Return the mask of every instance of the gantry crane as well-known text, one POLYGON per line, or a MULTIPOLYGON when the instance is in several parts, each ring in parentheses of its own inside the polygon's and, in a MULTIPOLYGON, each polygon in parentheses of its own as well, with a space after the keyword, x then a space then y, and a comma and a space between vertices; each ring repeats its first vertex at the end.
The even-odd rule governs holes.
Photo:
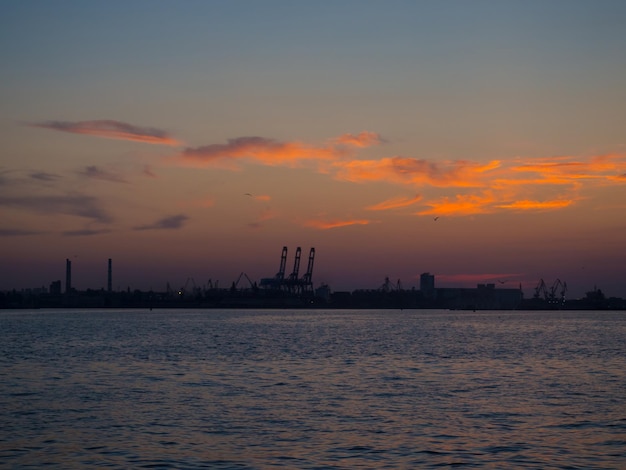
POLYGON ((279 272, 272 278, 265 278, 261 279, 260 287, 280 290, 284 290, 291 293, 301 293, 307 290, 312 290, 312 277, 315 253, 315 249, 312 247, 309 255, 307 270, 303 277, 299 279, 299 273, 302 251, 301 247, 297 247, 294 259, 293 271, 287 276, 285 276, 288 249, 285 245, 282 250, 279 272))
MULTIPOLYGON (((250 288, 251 289, 256 291, 257 287, 245 272, 241 272, 239 276, 236 281, 234 281, 231 287, 231 291, 237 291, 239 288, 239 284, 243 276, 248 281, 250 288)), ((240 289, 244 291, 244 288, 240 289)))
POLYGON ((535 290, 534 298, 537 299, 543 298, 547 302, 553 304, 563 303, 565 300, 565 295, 567 291, 567 284, 558 279, 554 282, 550 288, 548 288, 544 280, 541 278, 535 290))
POLYGON ((536 286, 535 291, 534 297, 535 299, 539 299, 542 295, 546 301, 548 297, 548 293, 546 285, 544 280, 540 278, 539 284, 536 286))
POLYGON ((298 281, 299 271, 301 256, 301 247, 297 247, 296 252, 294 259, 294 263, 293 270, 289 277, 287 281, 287 289, 291 291, 298 291, 298 281))
POLYGON ((300 284, 303 291, 312 291, 312 276, 314 263, 315 253, 315 249, 311 247, 308 260, 307 270, 306 272, 300 281, 300 284))
POLYGON ((276 275, 276 278, 281 284, 284 279, 287 257, 288 250, 286 246, 284 246, 282 250, 280 266, 279 271, 276 275))
POLYGON ((552 303, 565 302, 565 295, 567 291, 567 284, 557 279, 553 284, 550 290, 549 298, 548 300, 552 303), (557 297, 557 292, 560 288, 558 299, 557 297))

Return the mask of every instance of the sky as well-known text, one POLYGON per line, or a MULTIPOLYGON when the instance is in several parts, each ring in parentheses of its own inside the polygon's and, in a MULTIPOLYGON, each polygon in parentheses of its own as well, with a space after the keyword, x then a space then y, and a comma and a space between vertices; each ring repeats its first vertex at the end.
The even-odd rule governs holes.
POLYGON ((606 0, 442 1, 216 1, 112 0, 107 2, 6 0, 0 6, 0 290, 40 287, 65 278, 65 259, 72 260, 74 288, 106 288, 107 260, 113 259, 113 289, 163 290, 188 284, 230 286, 242 272, 255 281, 277 274, 283 245, 288 247, 287 272, 291 271, 296 247, 302 247, 304 268, 310 248, 315 247, 314 287, 327 283, 332 290, 377 289, 388 279, 407 288, 419 287, 420 273, 434 273, 436 287, 474 287, 480 282, 521 289, 530 298, 542 278, 548 286, 559 280, 568 284, 568 297, 576 298, 597 287, 608 296, 626 297, 626 33, 626 2, 606 0))

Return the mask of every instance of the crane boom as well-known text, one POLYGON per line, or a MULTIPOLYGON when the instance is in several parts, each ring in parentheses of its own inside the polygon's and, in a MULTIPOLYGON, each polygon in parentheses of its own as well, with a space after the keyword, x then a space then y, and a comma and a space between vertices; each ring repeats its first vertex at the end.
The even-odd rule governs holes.
POLYGON ((277 279, 281 281, 284 279, 285 271, 286 267, 287 255, 288 250, 286 246, 284 246, 282 250, 281 260, 280 265, 279 271, 276 276, 277 279))
POLYGON ((294 265, 292 274, 290 276, 290 280, 296 281, 298 278, 300 264, 301 254, 301 247, 297 247, 295 256, 294 261, 294 265))
POLYGON ((310 284, 312 281, 312 276, 314 263, 315 253, 315 248, 311 248, 310 250, 307 268, 307 270, 305 274, 302 279, 305 284, 310 284))

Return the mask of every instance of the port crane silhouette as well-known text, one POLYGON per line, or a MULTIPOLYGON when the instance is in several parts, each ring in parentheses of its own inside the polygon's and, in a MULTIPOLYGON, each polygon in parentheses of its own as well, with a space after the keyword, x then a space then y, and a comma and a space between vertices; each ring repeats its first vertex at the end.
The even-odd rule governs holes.
POLYGON ((539 299, 543 298, 547 302, 552 304, 563 303, 565 300, 565 295, 567 291, 567 284, 559 279, 556 279, 550 288, 548 288, 544 280, 541 278, 538 284, 535 289, 534 299, 539 299))

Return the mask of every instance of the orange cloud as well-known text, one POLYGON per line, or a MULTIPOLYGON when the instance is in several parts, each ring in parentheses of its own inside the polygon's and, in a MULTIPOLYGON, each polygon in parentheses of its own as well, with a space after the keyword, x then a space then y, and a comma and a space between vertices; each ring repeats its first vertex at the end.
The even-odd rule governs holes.
POLYGON ((157 176, 149 165, 145 165, 143 168, 142 174, 145 176, 152 178, 157 178, 157 176))
POLYGON ((258 162, 270 166, 277 166, 281 165, 293 167, 304 161, 328 162, 342 158, 350 154, 346 146, 364 148, 378 143, 383 140, 377 134, 369 132, 363 132, 357 135, 345 134, 335 139, 331 145, 323 146, 314 146, 295 141, 289 142, 283 142, 272 139, 254 136, 229 139, 226 144, 212 144, 204 146, 184 149, 180 156, 184 162, 203 165, 227 162, 244 159, 258 162))
POLYGON ((356 219, 340 220, 336 219, 334 220, 312 220, 308 221, 303 225, 310 227, 323 230, 353 225, 367 225, 373 222, 366 219, 356 219))
POLYGON ((79 121, 75 122, 61 121, 50 121, 28 124, 32 127, 42 128, 72 133, 89 135, 113 139, 124 140, 153 144, 168 145, 174 146, 181 144, 164 131, 156 128, 141 127, 118 121, 112 120, 93 120, 91 121, 79 121))
POLYGON ((428 202, 425 204, 431 208, 416 213, 416 215, 433 215, 460 216, 491 213, 503 209, 511 209, 520 211, 527 210, 549 210, 560 209, 569 206, 576 201, 573 199, 557 199, 544 201, 530 200, 517 200, 512 202, 500 203, 499 201, 507 196, 500 193, 490 191, 477 195, 473 194, 465 195, 457 195, 454 199, 446 197, 439 200, 428 202))
MULTIPOLYGON (((428 200, 423 203, 430 208, 416 212, 417 215, 469 215, 508 210, 549 210, 566 208, 582 198, 579 193, 592 184, 620 184, 625 182, 626 160, 623 155, 610 154, 591 157, 584 161, 577 161, 564 157, 556 157, 524 161, 504 162, 495 160, 485 164, 463 160, 439 163, 426 160, 396 157, 373 160, 358 160, 333 162, 336 178, 356 182, 384 182, 409 186, 452 187, 481 190, 477 193, 458 194, 453 197, 444 197, 437 200, 428 200), (546 191, 551 191, 550 186, 559 187, 560 196, 546 198, 546 191)), ((408 200, 397 199, 368 207, 369 210, 379 210, 410 204, 408 200)))
POLYGON ((204 208, 213 207, 215 204, 215 200, 212 198, 208 198, 210 199, 205 199, 198 201, 198 205, 201 207, 206 207, 204 208))
POLYGON ((262 201, 266 202, 271 200, 271 196, 267 195, 254 195, 250 193, 246 193, 245 195, 255 200, 262 201))
POLYGON ((599 179, 612 180, 619 179, 621 173, 626 171, 626 161, 623 155, 615 154, 607 154, 605 155, 598 155, 590 157, 588 161, 571 161, 566 157, 555 157, 548 159, 538 159, 512 168, 513 171, 520 172, 530 172, 539 174, 543 178, 550 180, 554 178, 569 181, 583 179, 599 179))
POLYGON ((380 144, 384 141, 379 134, 372 132, 365 131, 358 134, 344 134, 336 138, 335 141, 336 143, 345 145, 349 145, 362 148, 380 144))
POLYGON ((463 160, 441 162, 403 157, 387 157, 377 160, 353 160, 333 162, 333 168, 337 179, 355 182, 373 182, 378 181, 399 184, 417 186, 481 188, 504 188, 512 186, 561 185, 571 185, 579 187, 583 180, 594 180, 607 182, 620 183, 624 181, 626 172, 626 160, 623 155, 610 154, 590 157, 588 161, 573 161, 563 157, 557 157, 509 163, 498 160, 494 160, 485 164, 463 160))
POLYGON ((331 159, 336 157, 335 153, 330 149, 310 147, 298 142, 280 142, 270 139, 259 137, 241 137, 233 139, 229 139, 227 144, 215 144, 194 148, 186 148, 182 153, 183 159, 207 163, 217 160, 226 159, 236 159, 247 158, 259 161, 267 165, 284 165, 291 166, 303 159, 331 159))
MULTIPOLYGON (((283 142, 261 137, 241 137, 229 140, 225 143, 185 149, 177 157, 177 162, 202 166, 210 165, 235 170, 245 161, 273 166, 297 167, 306 162, 310 168, 339 180, 361 183, 378 182, 404 186, 426 188, 464 188, 463 194, 449 195, 434 200, 427 196, 411 198, 395 198, 366 207, 365 210, 380 211, 401 208, 420 202, 426 207, 416 215, 468 215, 510 210, 537 210, 560 209, 573 204, 582 197, 579 193, 591 184, 621 184, 626 182, 626 156, 618 154, 599 155, 579 160, 568 157, 554 157, 537 159, 494 160, 486 162, 464 160, 442 161, 396 156, 365 160, 353 158, 358 149, 382 143, 383 139, 376 133, 362 132, 357 134, 344 134, 331 140, 325 146, 316 146, 294 141, 283 142), (557 187, 559 192, 558 197, 553 193, 557 187)), ((311 221, 308 225, 320 228, 331 228, 348 225, 370 223, 366 220, 311 221)))
POLYGON ((571 200, 565 200, 561 199, 559 200, 541 201, 523 200, 517 201, 507 204, 502 204, 495 206, 501 208, 523 210, 533 210, 542 209, 546 210, 563 208, 571 205, 575 201, 571 200))
POLYGON ((513 186, 522 186, 529 187, 536 186, 561 185, 580 186, 580 183, 572 179, 561 177, 557 175, 544 175, 534 178, 515 178, 511 177, 505 178, 496 178, 489 183, 492 188, 505 188, 513 186))
POLYGON ((406 207, 410 205, 414 204, 422 199, 422 196, 418 195, 412 198, 401 197, 390 199, 374 205, 366 207, 367 210, 378 211, 388 210, 406 207))
POLYGON ((263 228, 264 222, 277 218, 279 215, 279 213, 270 208, 267 208, 261 212, 259 216, 255 221, 248 224, 248 227, 254 229, 258 229, 263 228))
POLYGON ((337 178, 354 182, 383 181, 394 183, 416 185, 426 185, 444 187, 448 186, 465 187, 479 187, 484 186, 484 174, 499 167, 500 161, 493 161, 486 164, 481 164, 465 161, 446 162, 441 164, 426 160, 400 157, 388 157, 378 160, 355 160, 344 162, 338 162, 334 163, 337 178))
POLYGON ((491 192, 480 195, 458 195, 453 199, 445 197, 437 201, 428 202, 425 204, 432 208, 417 212, 416 215, 472 215, 493 212, 492 204, 495 199, 491 192))

